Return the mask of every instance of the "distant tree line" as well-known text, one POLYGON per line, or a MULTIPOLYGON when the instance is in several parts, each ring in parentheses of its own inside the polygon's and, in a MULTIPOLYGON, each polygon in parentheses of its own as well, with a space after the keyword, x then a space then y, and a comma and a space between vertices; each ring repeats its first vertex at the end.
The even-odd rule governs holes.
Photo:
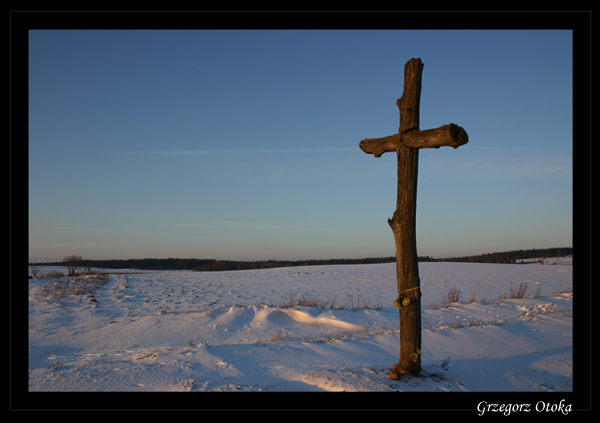
POLYGON ((331 265, 364 264, 374 264, 395 262, 395 257, 385 257, 381 258, 345 259, 309 260, 287 260, 249 261, 239 261, 217 260, 196 267, 195 271, 215 271, 238 270, 266 269, 284 267, 299 267, 308 266, 331 265))
POLYGON ((430 257, 420 258, 420 261, 466 262, 485 263, 517 263, 519 260, 541 258, 560 257, 571 255, 573 254, 573 247, 561 247, 559 248, 535 249, 523 250, 519 250, 500 252, 489 253, 478 255, 438 259, 434 259, 430 257))
MULTIPOLYGON (((150 270, 183 270, 206 271, 219 271, 265 269, 281 267, 291 267, 325 265, 360 264, 366 264, 387 263, 395 261, 395 257, 382 257, 380 258, 346 259, 308 260, 282 260, 248 261, 220 260, 211 259, 165 258, 125 259, 93 260, 81 259, 81 266, 88 268, 127 269, 150 270)), ((44 265, 49 266, 55 266, 64 265, 64 262, 49 262, 45 263, 34 263, 38 266, 44 265)))
MULTIPOLYGON (((353 259, 287 260, 244 261, 205 259, 177 258, 162 258, 95 260, 80 259, 78 265, 87 268, 125 269, 154 270, 191 270, 204 272, 219 271, 265 269, 284 267, 293 267, 333 265, 368 264, 378 264, 395 262, 395 256, 386 257, 353 259)), ((543 249, 519 250, 460 257, 445 258, 419 257, 419 262, 465 262, 488 263, 515 263, 519 260, 535 258, 558 257, 573 254, 573 248, 549 248, 543 249)), ((35 263, 36 266, 54 266, 65 265, 65 261, 59 262, 35 263)))

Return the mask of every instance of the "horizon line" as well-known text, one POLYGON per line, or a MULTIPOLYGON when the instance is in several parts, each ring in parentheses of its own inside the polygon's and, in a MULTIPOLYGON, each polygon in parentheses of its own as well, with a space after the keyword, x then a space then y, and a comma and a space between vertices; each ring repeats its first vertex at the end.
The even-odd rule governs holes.
MULTIPOLYGON (((120 258, 102 259, 90 259, 82 258, 82 260, 95 261, 114 261, 141 260, 151 259, 152 260, 167 260, 171 259, 192 260, 206 260, 225 261, 242 262, 283 261, 317 261, 340 260, 354 260, 377 259, 385 259, 395 257, 395 253, 391 255, 373 256, 363 256, 356 258, 347 257, 327 258, 317 259, 319 258, 303 259, 276 259, 272 258, 266 259, 245 260, 239 259, 226 259, 183 257, 154 257, 134 258, 118 259, 120 258)), ((555 247, 516 249, 510 250, 496 251, 489 253, 484 253, 454 256, 438 257, 438 258, 428 255, 418 255, 419 258, 430 258, 437 260, 460 258, 467 257, 480 256, 490 254, 497 254, 513 252, 537 250, 566 249, 573 249, 573 246, 567 247, 561 246, 563 247, 555 247)), ((55 261, 39 262, 42 263, 58 263, 62 262, 62 259, 55 261)), ((29 259, 27 264, 30 264, 29 259)))

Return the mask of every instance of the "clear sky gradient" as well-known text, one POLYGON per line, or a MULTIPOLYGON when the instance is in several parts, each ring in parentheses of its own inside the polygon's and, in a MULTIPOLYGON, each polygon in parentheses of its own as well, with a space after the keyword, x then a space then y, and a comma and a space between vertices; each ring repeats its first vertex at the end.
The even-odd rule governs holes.
POLYGON ((417 216, 417 244, 419 256, 447 257, 517 249, 573 246, 573 33, 568 30, 32 30, 29 34, 29 259, 38 261, 57 260, 74 253, 89 259, 175 257, 251 260, 377 257, 394 255, 393 235, 387 223, 396 206, 396 156, 388 152, 378 159, 364 153, 357 146, 362 139, 386 136, 398 132, 399 114, 395 102, 402 95, 404 63, 416 56, 424 61, 421 102, 421 130, 456 122, 468 132, 469 143, 455 150, 447 147, 420 152, 417 216))

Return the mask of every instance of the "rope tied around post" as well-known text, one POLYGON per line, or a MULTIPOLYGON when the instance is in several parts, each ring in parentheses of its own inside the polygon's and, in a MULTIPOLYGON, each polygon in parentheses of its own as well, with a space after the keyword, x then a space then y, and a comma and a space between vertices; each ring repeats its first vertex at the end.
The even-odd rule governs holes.
POLYGON ((400 308, 400 307, 404 308, 409 306, 410 305, 411 305, 413 299, 417 299, 421 297, 421 294, 420 287, 416 286, 418 287, 411 288, 407 290, 405 290, 399 293, 397 298, 393 303, 394 306, 400 308), (417 291, 416 295, 410 297, 406 295, 405 294, 405 293, 416 290, 417 291))

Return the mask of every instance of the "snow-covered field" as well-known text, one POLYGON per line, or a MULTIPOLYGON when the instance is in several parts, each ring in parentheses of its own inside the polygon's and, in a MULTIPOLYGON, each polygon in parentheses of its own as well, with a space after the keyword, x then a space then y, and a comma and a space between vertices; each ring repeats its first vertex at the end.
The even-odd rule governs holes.
MULTIPOLYGON (((561 264, 514 264, 420 263, 423 313, 422 359, 423 375, 396 381, 386 377, 390 367, 399 360, 399 310, 391 305, 396 296, 395 264, 306 267, 211 273, 184 271, 142 272, 115 271, 104 278, 85 277, 64 284, 59 277, 39 277, 29 280, 29 391, 563 391, 573 391, 573 263, 561 259, 561 264), (447 303, 448 292, 460 291, 458 302, 447 303)), ((41 268, 42 275, 65 268, 41 268)))

